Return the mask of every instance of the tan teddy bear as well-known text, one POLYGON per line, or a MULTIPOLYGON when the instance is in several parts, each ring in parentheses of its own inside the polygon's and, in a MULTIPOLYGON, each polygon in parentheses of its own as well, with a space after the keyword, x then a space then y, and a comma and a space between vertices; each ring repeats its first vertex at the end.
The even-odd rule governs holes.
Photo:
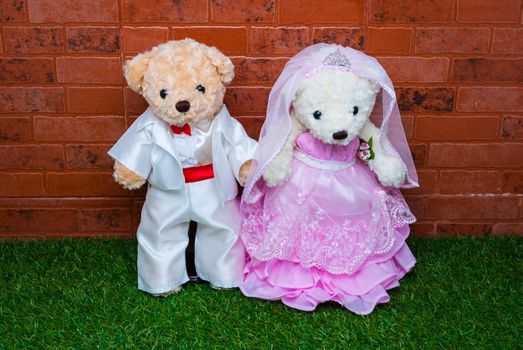
POLYGON ((236 179, 243 185, 256 143, 247 136, 241 124, 230 116, 223 102, 225 87, 234 78, 234 67, 230 59, 217 49, 188 39, 162 44, 125 62, 125 76, 130 88, 144 96, 150 106, 132 125, 108 153, 115 159, 114 179, 126 189, 136 189, 148 181, 148 190, 137 234, 138 244, 138 288, 155 295, 167 295, 179 291, 188 278, 185 263, 185 249, 188 244, 188 228, 191 220, 198 222, 195 247, 195 265, 199 277, 210 282, 213 287, 228 288, 237 287, 241 281, 244 264, 244 250, 238 239, 239 220, 236 179))

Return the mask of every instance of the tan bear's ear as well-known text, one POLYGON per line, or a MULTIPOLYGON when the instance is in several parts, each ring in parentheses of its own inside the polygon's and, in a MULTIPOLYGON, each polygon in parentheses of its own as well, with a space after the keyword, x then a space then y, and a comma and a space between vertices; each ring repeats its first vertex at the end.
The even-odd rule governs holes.
POLYGON ((231 60, 215 47, 208 47, 206 51, 206 56, 210 61, 216 68, 221 77, 221 81, 226 85, 227 85, 233 80, 234 76, 234 66, 231 60))
POLYGON ((149 52, 139 54, 130 60, 126 61, 124 68, 124 74, 128 84, 131 89, 141 94, 142 92, 142 86, 144 75, 152 56, 150 52, 149 52))

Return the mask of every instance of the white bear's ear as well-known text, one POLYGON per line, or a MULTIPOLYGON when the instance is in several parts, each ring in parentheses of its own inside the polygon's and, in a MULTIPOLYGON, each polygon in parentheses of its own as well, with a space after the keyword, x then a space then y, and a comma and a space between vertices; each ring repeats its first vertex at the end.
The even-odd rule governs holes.
POLYGON ((381 85, 378 83, 371 81, 370 83, 372 91, 375 93, 373 94, 377 94, 379 93, 381 89, 381 85))
POLYGON ((139 54, 130 60, 126 61, 124 68, 124 74, 127 82, 130 88, 136 92, 142 94, 142 85, 145 72, 152 57, 151 51, 143 53, 139 54))
POLYGON ((205 55, 209 60, 213 66, 215 66, 217 70, 221 77, 221 81, 226 85, 227 85, 233 80, 234 76, 234 66, 231 60, 215 47, 206 47, 206 51, 205 55))

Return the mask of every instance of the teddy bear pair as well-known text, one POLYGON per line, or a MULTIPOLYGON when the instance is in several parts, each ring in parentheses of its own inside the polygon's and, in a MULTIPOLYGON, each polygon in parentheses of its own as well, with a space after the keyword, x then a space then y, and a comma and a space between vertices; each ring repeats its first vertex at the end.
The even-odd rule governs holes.
POLYGON ((132 125, 108 153, 115 159, 114 179, 129 190, 149 183, 138 231, 138 288, 162 297, 177 292, 188 279, 185 263, 189 221, 196 221, 195 264, 198 276, 216 288, 240 287, 246 296, 281 301, 300 310, 313 310, 320 302, 335 301, 358 314, 370 313, 375 305, 388 300, 387 289, 397 286, 400 278, 413 267, 415 260, 405 243, 409 225, 414 219, 397 188, 417 186, 416 174, 401 125, 392 83, 377 61, 358 51, 336 45, 318 44, 305 49, 288 62, 271 92, 266 119, 258 143, 247 136, 241 124, 231 117, 223 103, 225 87, 234 77, 233 62, 215 48, 187 39, 165 43, 128 61, 124 70, 128 85, 147 100, 149 107, 132 125), (245 187, 240 205, 237 200, 237 182, 245 187))

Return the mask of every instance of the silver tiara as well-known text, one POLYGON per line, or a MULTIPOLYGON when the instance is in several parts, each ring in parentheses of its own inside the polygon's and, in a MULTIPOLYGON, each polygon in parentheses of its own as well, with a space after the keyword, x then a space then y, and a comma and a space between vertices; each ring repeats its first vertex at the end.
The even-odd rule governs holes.
POLYGON ((317 66, 305 74, 307 78, 310 78, 317 74, 318 72, 327 70, 331 70, 350 71, 351 67, 351 61, 338 49, 333 52, 323 59, 321 65, 317 66))
POLYGON ((337 49, 336 51, 330 54, 322 61, 322 65, 325 66, 334 66, 342 68, 349 70, 351 67, 351 63, 349 59, 343 54, 341 53, 340 49, 337 49))

